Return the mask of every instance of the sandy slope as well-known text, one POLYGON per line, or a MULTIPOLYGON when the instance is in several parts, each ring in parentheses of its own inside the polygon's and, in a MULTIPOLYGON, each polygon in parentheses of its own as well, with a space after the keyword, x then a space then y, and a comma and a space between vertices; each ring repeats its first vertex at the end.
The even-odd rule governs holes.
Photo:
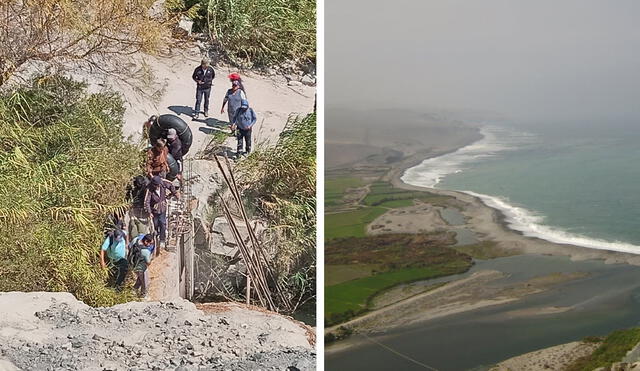
MULTIPOLYGON (((197 47, 193 46, 177 52, 171 58, 145 56, 145 62, 150 70, 153 79, 148 92, 159 90, 165 93, 156 101, 132 89, 124 83, 112 81, 112 86, 122 93, 128 106, 125 116, 124 136, 132 135, 134 139, 139 138, 142 131, 142 123, 152 114, 174 113, 180 116, 188 123, 194 135, 194 143, 189 155, 193 156, 207 143, 207 135, 216 130, 227 130, 228 113, 220 114, 220 108, 226 91, 230 86, 227 75, 238 70, 227 67, 214 66, 216 74, 210 100, 209 118, 192 122, 190 115, 195 102, 195 84, 191 78, 192 70, 199 65, 201 55, 197 47)), ((315 95, 315 87, 301 86, 289 86, 283 77, 268 77, 252 73, 241 72, 250 105, 256 112, 258 119, 254 132, 254 143, 273 142, 277 137, 291 114, 305 114, 312 112, 315 95)), ((228 144, 234 144, 232 139, 228 144)))
POLYGON ((491 371, 524 371, 561 370, 579 358, 591 354, 599 345, 599 343, 588 343, 577 341, 548 348, 524 354, 504 361, 492 368, 491 371))

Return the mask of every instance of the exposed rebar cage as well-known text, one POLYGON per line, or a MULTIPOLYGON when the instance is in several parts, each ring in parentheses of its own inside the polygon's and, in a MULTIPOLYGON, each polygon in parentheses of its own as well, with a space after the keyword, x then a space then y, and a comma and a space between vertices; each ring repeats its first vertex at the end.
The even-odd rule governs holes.
POLYGON ((194 226, 192 212, 192 192, 191 188, 192 178, 192 159, 183 159, 182 183, 180 189, 181 196, 179 200, 172 200, 168 202, 167 221, 167 250, 176 252, 179 263, 179 288, 180 296, 190 300, 193 295, 193 266, 194 262, 193 255, 193 230, 194 226))
POLYGON ((250 224, 229 160, 225 156, 225 168, 217 156, 213 156, 231 194, 233 203, 247 229, 249 237, 247 241, 243 239, 238 229, 227 201, 218 193, 223 211, 247 268, 247 303, 251 300, 252 292, 256 293, 260 305, 270 310, 280 312, 289 312, 293 309, 292 304, 285 294, 284 289, 271 268, 263 247, 256 235, 254 227, 250 224))

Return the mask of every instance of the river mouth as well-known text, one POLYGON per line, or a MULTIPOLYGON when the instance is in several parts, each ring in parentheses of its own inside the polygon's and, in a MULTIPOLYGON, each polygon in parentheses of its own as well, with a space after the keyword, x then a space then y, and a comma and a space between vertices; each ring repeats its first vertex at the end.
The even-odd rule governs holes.
POLYGON ((640 322, 640 267, 625 265, 607 265, 600 261, 585 261, 575 262, 565 257, 521 255, 478 262, 466 275, 481 270, 494 269, 508 274, 500 283, 520 282, 536 276, 554 273, 587 272, 587 277, 561 284, 548 291, 530 296, 516 302, 471 311, 391 330, 385 333, 371 335, 373 340, 357 335, 343 343, 328 348, 325 362, 327 370, 349 370, 353 369, 384 370, 395 368, 406 370, 424 370, 422 363, 441 371, 484 370, 505 359, 542 348, 573 341, 592 335, 604 335, 616 329, 637 326, 640 322), (340 351, 346 343, 353 346, 340 351))

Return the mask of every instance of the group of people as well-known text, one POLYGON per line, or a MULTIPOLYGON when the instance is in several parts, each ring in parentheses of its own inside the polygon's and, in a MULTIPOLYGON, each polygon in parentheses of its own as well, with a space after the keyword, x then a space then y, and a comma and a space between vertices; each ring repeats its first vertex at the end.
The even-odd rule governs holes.
MULTIPOLYGON (((136 274, 135 288, 141 296, 147 296, 149 288, 149 278, 148 269, 154 256, 160 255, 160 250, 166 248, 168 200, 172 197, 179 199, 180 195, 173 183, 165 178, 171 171, 168 160, 168 153, 176 160, 179 169, 176 178, 182 186, 182 172, 183 152, 182 143, 175 129, 171 128, 166 131, 166 138, 158 138, 148 147, 145 168, 145 175, 135 177, 128 190, 128 197, 131 201, 127 231, 121 217, 106 234, 100 252, 100 263, 103 268, 110 268, 110 281, 117 290, 121 290, 130 270, 136 274)), ((252 128, 257 120, 255 112, 249 105, 241 78, 237 73, 228 75, 232 85, 225 94, 220 112, 222 115, 227 107, 230 131, 237 137, 237 156, 243 154, 243 143, 246 155, 251 152, 252 128)), ((201 103, 204 103, 204 116, 208 117, 209 100, 215 72, 210 65, 210 61, 204 58, 191 76, 197 85, 194 119, 199 117, 201 103)), ((143 124, 147 133, 158 117, 152 116, 143 124)))
MULTIPOLYGON (((257 120, 256 114, 249 104, 244 86, 240 74, 233 73, 228 76, 232 87, 228 89, 224 97, 220 113, 224 114, 226 105, 228 115, 230 131, 237 137, 237 150, 236 155, 248 154, 251 152, 252 128, 257 120)), ((201 104, 203 104, 204 112, 204 116, 208 118, 209 108, 209 100, 215 72, 211 66, 209 59, 206 58, 201 60, 201 65, 196 67, 192 75, 192 79, 196 82, 196 100, 194 110, 194 119, 199 118, 201 104)))
POLYGON ((110 272, 110 281, 117 290, 121 290, 128 272, 132 270, 136 275, 136 282, 134 287, 142 297, 147 296, 149 285, 149 275, 147 270, 154 256, 159 255, 161 250, 166 248, 167 220, 168 201, 172 197, 179 199, 180 195, 172 183, 160 175, 151 173, 147 176, 136 176, 128 190, 127 195, 131 202, 129 217, 128 231, 125 231, 124 224, 121 219, 116 222, 114 228, 108 231, 101 247, 100 260, 102 268, 108 267, 110 272), (129 236, 134 236, 130 241, 129 236))

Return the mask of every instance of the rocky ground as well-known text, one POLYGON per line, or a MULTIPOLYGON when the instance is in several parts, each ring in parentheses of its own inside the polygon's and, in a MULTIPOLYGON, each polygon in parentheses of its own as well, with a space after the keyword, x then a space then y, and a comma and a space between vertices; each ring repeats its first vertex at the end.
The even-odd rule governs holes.
POLYGON ((233 304, 219 304, 218 310, 205 312, 198 310, 193 303, 183 300, 168 302, 132 302, 107 308, 91 308, 67 293, 32 293, 13 292, 0 294, 0 361, 0 370, 255 370, 315 370, 315 352, 308 336, 308 330, 300 323, 272 313, 248 310, 233 304))

